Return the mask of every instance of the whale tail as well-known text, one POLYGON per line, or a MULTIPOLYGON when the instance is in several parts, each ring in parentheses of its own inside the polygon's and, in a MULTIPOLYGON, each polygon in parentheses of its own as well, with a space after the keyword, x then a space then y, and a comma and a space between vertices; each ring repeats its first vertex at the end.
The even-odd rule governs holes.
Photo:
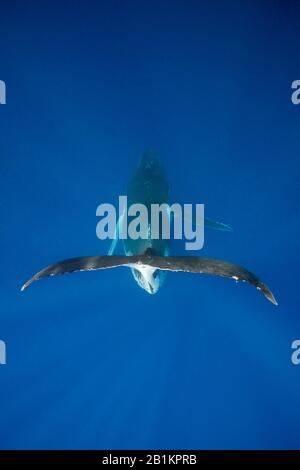
POLYGON ((144 267, 148 267, 164 271, 187 272, 193 273, 208 274, 232 278, 236 281, 245 281, 251 284, 261 291, 266 298, 275 305, 277 305, 277 301, 268 287, 254 274, 242 267, 222 260, 191 256, 173 256, 167 257, 155 256, 147 253, 143 255, 129 256, 91 256, 68 259, 49 266, 37 273, 24 284, 21 289, 23 291, 27 288, 34 282, 48 276, 58 275, 80 271, 88 271, 118 267, 123 266, 139 270, 144 267))

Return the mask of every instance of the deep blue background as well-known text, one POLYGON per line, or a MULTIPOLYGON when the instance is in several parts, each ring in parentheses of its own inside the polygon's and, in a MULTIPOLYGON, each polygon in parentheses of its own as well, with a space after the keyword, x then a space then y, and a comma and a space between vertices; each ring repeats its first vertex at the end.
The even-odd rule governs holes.
MULTIPOLYGON (((291 82, 299 77, 299 9, 293 1, 178 1, 111 1, 1 2, 0 37, 0 78, 7 83, 7 106, 0 106, 1 217, 0 222, 1 262, 0 338, 7 342, 7 366, 0 366, 0 448, 299 448, 300 407, 299 402, 300 368, 290 362, 292 340, 300 338, 299 289, 299 183, 300 179, 299 142, 300 107, 291 104, 291 82), (143 151, 150 147, 158 151, 167 169, 173 202, 205 202, 207 215, 232 225, 234 233, 207 232, 204 254, 240 263, 257 273, 272 289, 279 302, 277 309, 252 287, 225 279, 177 273, 168 275, 165 285, 155 297, 140 290, 127 269, 75 274, 41 281, 23 294, 18 289, 29 276, 51 262, 74 256, 106 253, 109 244, 96 239, 96 206, 102 202, 117 202, 143 151)), ((180 246, 173 248, 172 254, 180 253, 180 246)))

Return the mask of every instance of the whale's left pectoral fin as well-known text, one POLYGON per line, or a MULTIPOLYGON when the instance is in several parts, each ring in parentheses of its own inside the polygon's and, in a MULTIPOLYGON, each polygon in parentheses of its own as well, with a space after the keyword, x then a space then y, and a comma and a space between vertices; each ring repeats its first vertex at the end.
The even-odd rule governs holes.
POLYGON ((118 243, 120 234, 120 230, 122 230, 122 226, 124 218, 124 211, 118 220, 115 229, 114 237, 111 244, 108 252, 108 256, 112 256, 114 253, 118 243))

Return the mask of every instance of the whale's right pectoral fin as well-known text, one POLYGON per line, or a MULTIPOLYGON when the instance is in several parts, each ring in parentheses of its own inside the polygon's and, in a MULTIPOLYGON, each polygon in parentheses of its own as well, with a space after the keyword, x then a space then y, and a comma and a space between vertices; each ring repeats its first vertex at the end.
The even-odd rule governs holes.
MULTIPOLYGON (((224 223, 210 219, 211 218, 204 217, 204 227, 207 228, 220 231, 224 231, 231 232, 233 231, 232 227, 224 223)), ((192 224, 193 222, 191 213, 184 213, 184 217, 185 221, 189 224, 192 224)), ((172 211, 171 214, 171 219, 173 220, 174 215, 172 211)))
POLYGON ((208 218, 206 218, 205 217, 204 222, 205 227, 216 230, 223 231, 233 231, 233 229, 228 225, 221 222, 214 221, 208 218))

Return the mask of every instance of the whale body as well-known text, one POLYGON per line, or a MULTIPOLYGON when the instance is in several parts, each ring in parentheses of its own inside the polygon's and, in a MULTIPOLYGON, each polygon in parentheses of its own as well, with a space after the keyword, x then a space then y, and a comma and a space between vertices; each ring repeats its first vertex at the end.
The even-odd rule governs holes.
MULTIPOLYGON (((169 256, 170 248, 170 240, 161 238, 151 239, 151 225, 149 228, 147 237, 135 239, 128 237, 123 240, 124 256, 115 256, 114 253, 123 221, 121 217, 117 225, 116 235, 111 247, 107 256, 86 256, 60 261, 45 268, 34 275, 21 287, 22 292, 34 282, 44 277, 79 271, 90 271, 124 266, 130 268, 136 281, 140 287, 150 294, 156 294, 164 281, 167 271, 217 275, 231 278, 237 281, 245 281, 255 286, 272 304, 277 305, 277 301, 270 290, 255 274, 240 266, 226 261, 195 256, 169 256)), ((127 194, 128 206, 135 204, 143 204, 150 212, 151 204, 169 204, 169 187, 164 169, 156 155, 152 152, 147 152, 143 156, 133 177, 128 186, 127 194)), ((225 224, 205 219, 205 226, 219 230, 232 230, 225 224)), ((130 223, 130 216, 126 222, 130 223)))

